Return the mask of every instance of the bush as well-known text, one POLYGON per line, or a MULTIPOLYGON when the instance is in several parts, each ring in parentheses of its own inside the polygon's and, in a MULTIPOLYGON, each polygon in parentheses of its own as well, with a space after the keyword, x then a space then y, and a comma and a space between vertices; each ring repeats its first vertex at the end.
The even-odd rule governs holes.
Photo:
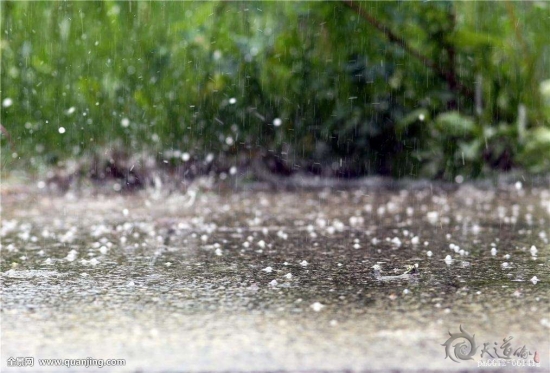
POLYGON ((87 156, 99 147, 119 140, 129 149, 162 152, 174 149, 201 157, 208 153, 275 157, 289 172, 299 169, 321 174, 326 169, 339 176, 375 174, 453 178, 458 174, 476 176, 490 169, 507 169, 520 166, 534 172, 548 171, 550 154, 546 139, 550 121, 548 75, 550 7, 545 2, 521 3, 354 3, 352 7, 336 2, 317 3, 241 2, 2 2, 2 123, 11 134, 24 166, 58 162, 68 157, 87 156))

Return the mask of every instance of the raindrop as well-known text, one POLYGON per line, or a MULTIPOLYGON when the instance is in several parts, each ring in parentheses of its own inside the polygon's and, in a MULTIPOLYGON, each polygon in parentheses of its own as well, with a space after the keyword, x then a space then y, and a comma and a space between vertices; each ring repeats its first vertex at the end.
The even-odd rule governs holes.
POLYGON ((310 307, 316 312, 320 312, 325 306, 322 304, 318 302, 314 302, 310 307))
POLYGON ((2 102, 2 106, 6 108, 12 106, 13 102, 14 101, 10 98, 5 98, 2 102))
POLYGON ((430 211, 432 212, 428 212, 427 215, 428 221, 432 224, 436 224, 439 218, 439 216, 438 212, 434 211, 430 211))

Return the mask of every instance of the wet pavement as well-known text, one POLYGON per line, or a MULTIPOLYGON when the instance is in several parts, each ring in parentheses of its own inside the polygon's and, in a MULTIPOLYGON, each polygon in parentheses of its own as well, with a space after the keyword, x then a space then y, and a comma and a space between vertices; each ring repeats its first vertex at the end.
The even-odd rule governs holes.
POLYGON ((550 351, 549 259, 550 255, 550 188, 526 188, 518 183, 505 187, 480 189, 468 184, 449 192, 433 188, 411 191, 330 190, 294 192, 190 190, 187 194, 171 194, 152 189, 129 195, 81 193, 59 195, 33 190, 4 193, 2 200, 1 254, 2 290, 2 371, 122 371, 126 372, 221 371, 347 371, 493 371, 495 367, 478 367, 485 362, 504 365, 500 371, 549 371, 550 351), (38 359, 89 359, 125 359, 125 367, 40 367, 38 359), (8 367, 9 357, 34 357, 34 367, 8 367), (475 353, 471 352, 469 339, 457 338, 442 346, 461 330, 475 342, 475 353), (402 276, 407 266, 418 264, 418 274, 402 276), (460 352, 473 360, 460 360, 460 352), (378 274, 372 268, 377 264, 382 271, 378 274))

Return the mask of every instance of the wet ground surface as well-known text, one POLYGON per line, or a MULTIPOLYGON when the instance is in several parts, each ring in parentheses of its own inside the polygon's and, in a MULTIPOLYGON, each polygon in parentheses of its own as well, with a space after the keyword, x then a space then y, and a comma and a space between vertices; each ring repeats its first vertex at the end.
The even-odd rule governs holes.
POLYGON ((499 353, 502 371, 518 371, 540 359, 540 366, 521 370, 548 372, 550 344, 549 268, 550 248, 550 189, 542 188, 525 189, 518 184, 506 188, 482 190, 466 185, 451 193, 430 189, 411 191, 328 190, 311 192, 215 192, 196 189, 185 195, 150 191, 124 196, 86 193, 55 195, 35 191, 3 194, 2 203, 1 254, 2 290, 2 371, 270 371, 277 370, 437 371, 492 370, 478 365, 499 353), (89 358, 127 359, 124 368, 39 367, 38 359, 89 358), (467 339, 452 340, 447 359, 444 344, 449 338, 448 332, 460 334, 460 325, 467 334, 474 336, 477 348, 470 361, 459 360, 460 351, 468 354, 467 339), (372 267, 378 263, 384 277, 404 274, 406 266, 418 264, 419 273, 406 278, 376 277, 372 267), (16 368, 7 366, 9 357, 34 357, 34 367, 16 368))

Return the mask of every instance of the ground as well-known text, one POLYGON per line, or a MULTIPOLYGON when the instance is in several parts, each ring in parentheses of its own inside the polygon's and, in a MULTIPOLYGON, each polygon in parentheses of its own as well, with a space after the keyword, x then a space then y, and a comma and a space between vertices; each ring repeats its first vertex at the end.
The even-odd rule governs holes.
POLYGON ((90 190, 58 194, 32 188, 4 192, 2 202, 2 362, 2 371, 118 371, 125 372, 322 370, 393 371, 485 371, 488 355, 504 357, 489 362, 506 365, 501 371, 548 371, 550 355, 549 277, 550 189, 543 187, 528 188, 520 183, 482 188, 466 184, 451 192, 429 187, 416 190, 377 191, 365 189, 288 192, 191 189, 185 194, 152 189, 125 195, 90 190), (124 367, 61 368, 40 366, 38 359, 125 359, 124 367), (461 360, 457 354, 471 352, 467 338, 451 340, 446 359, 446 341, 462 329, 477 346, 471 360, 461 360), (407 265, 418 264, 419 273, 405 279, 377 278, 372 267, 379 264, 385 277, 403 274, 407 265), (9 357, 34 357, 34 367, 7 367, 9 357), (532 367, 518 369, 517 363, 532 367))

